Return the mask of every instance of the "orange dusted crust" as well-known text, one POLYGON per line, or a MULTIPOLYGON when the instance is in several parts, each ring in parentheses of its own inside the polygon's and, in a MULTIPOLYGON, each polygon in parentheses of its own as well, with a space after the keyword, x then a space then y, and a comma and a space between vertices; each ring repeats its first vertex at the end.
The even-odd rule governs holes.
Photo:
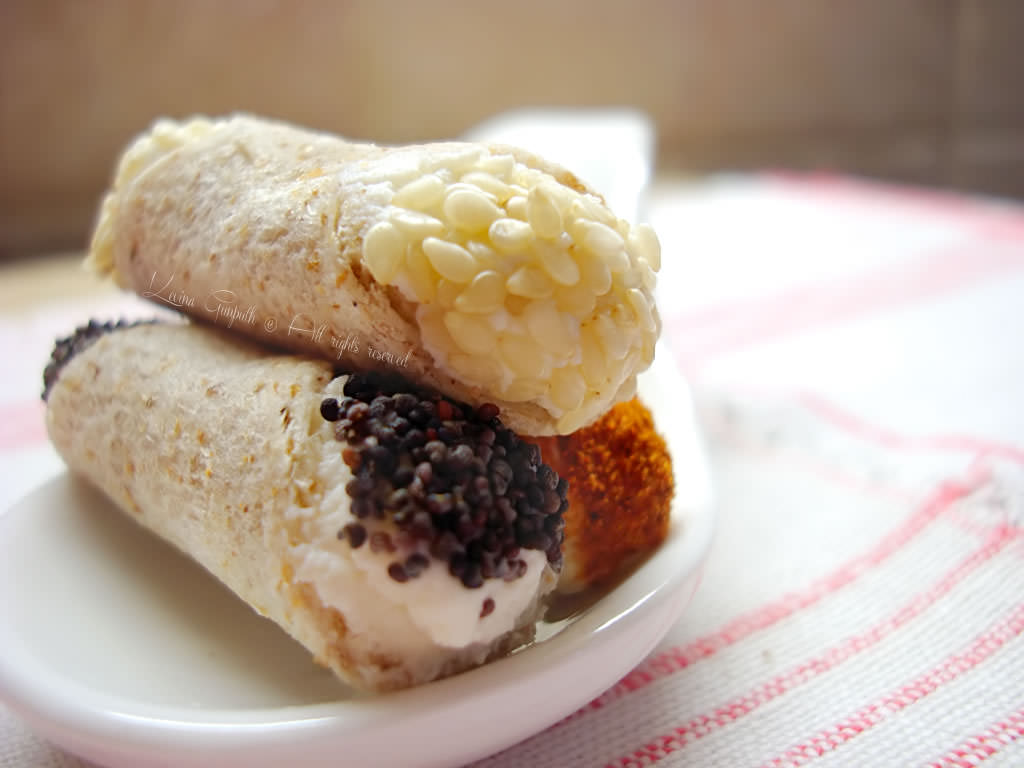
POLYGON ((565 514, 565 568, 558 588, 563 591, 575 591, 610 579, 630 560, 654 550, 666 538, 674 486, 671 458, 664 439, 655 431, 652 413, 637 397, 615 406, 593 424, 566 436, 530 438, 541 447, 542 459, 569 483, 568 495, 569 507, 565 514))

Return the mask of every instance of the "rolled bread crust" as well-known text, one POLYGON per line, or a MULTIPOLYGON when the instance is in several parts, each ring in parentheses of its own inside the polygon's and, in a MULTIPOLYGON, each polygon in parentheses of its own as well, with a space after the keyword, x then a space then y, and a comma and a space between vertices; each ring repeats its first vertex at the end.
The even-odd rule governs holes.
POLYGON ((270 356, 259 346, 238 341, 217 330, 190 326, 147 325, 108 333, 69 361, 49 393, 46 421, 51 441, 70 468, 102 489, 124 512, 201 564, 262 615, 270 618, 311 651, 315 659, 356 688, 379 691, 403 688, 473 667, 532 639, 538 606, 533 606, 521 619, 521 625, 490 643, 455 649, 438 647, 430 660, 412 661, 387 650, 387 640, 349 631, 343 613, 323 604, 312 585, 295 580, 286 555, 290 535, 285 510, 310 489, 302 473, 304 436, 333 373, 330 363, 282 355, 270 356))
POLYGON ((544 435, 555 431, 550 415, 537 403, 504 401, 495 394, 442 371, 423 344, 412 304, 393 286, 380 286, 362 261, 363 239, 384 208, 373 189, 391 170, 396 178, 425 157, 439 162, 483 145, 545 172, 570 189, 599 196, 568 171, 517 148, 454 142, 392 148, 356 143, 283 124, 239 115, 223 121, 192 120, 183 124, 161 123, 127 150, 100 212, 87 264, 129 290, 265 342, 331 359, 350 370, 378 369, 399 360, 398 371, 420 384, 476 405, 491 401, 500 407, 505 423, 519 434, 544 435), (373 347, 380 356, 343 349, 346 338, 373 347), (229 306, 243 315, 231 321, 229 306))

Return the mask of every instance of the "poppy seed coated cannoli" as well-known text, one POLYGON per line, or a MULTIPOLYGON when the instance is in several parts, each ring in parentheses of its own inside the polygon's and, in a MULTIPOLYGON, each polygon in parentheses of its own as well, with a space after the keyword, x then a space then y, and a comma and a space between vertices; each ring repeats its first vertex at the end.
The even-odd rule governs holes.
POLYGON ((406 382, 372 374, 335 376, 328 361, 271 353, 210 326, 153 324, 124 327, 91 325, 58 344, 46 373, 47 425, 51 440, 70 468, 102 489, 124 512, 195 559, 261 614, 272 619, 349 684, 367 690, 397 689, 446 676, 482 663, 529 640, 560 568, 566 483, 539 461, 539 451, 503 426, 495 405, 472 407, 413 388, 406 382))
POLYGON ((523 435, 569 434, 634 394, 637 374, 650 366, 661 323, 654 302, 655 275, 661 264, 660 246, 652 228, 619 220, 575 175, 519 149, 459 142, 382 148, 244 115, 220 120, 159 121, 125 151, 100 213, 87 263, 123 287, 264 341, 333 359, 354 371, 391 366, 415 382, 477 406, 490 401, 500 407, 504 423, 523 435))

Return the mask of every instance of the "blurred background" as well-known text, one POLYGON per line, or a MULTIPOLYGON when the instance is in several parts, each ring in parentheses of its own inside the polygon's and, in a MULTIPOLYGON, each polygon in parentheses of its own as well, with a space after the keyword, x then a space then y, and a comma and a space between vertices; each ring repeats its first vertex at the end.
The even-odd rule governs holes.
POLYGON ((176 0, 2 0, 0 9, 0 255, 84 247, 97 203, 121 147, 156 116, 248 110, 363 139, 396 142, 452 137, 495 113, 523 106, 632 106, 647 112, 656 123, 659 174, 696 174, 725 169, 826 169, 910 183, 1024 198, 1024 4, 1018 0, 675 0, 518 0, 514 3, 485 0, 295 0, 176 0))

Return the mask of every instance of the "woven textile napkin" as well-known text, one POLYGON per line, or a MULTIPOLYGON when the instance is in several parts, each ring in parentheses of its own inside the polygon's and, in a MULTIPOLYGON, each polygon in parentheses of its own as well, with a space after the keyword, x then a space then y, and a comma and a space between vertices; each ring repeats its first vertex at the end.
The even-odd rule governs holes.
MULTIPOLYGON (((716 539, 692 605, 656 651, 604 695, 541 734, 477 764, 482 768, 521 766, 1024 766, 1024 384, 1024 209, 1007 204, 889 187, 838 178, 779 176, 727 178, 655 190, 652 213, 666 253, 659 300, 673 354, 693 384, 714 471, 719 520, 716 539)), ((56 471, 29 450, 44 442, 33 377, 0 390, 0 438, 5 478, 56 471)), ((51 336, 94 307, 47 308, 0 326, 0 344, 34 361, 51 336)), ((0 709, 0 765, 20 768, 83 765, 40 742, 0 709)))

